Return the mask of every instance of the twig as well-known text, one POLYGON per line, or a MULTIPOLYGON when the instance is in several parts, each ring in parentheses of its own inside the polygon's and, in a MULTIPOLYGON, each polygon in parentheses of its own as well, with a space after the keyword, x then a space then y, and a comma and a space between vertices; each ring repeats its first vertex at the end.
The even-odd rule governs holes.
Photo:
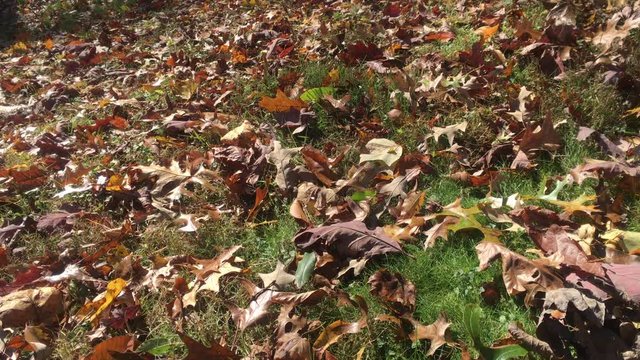
POLYGON ((519 326, 515 321, 509 324, 508 330, 511 336, 515 339, 526 349, 537 353, 548 359, 559 359, 554 353, 549 344, 529 334, 521 328, 519 326))

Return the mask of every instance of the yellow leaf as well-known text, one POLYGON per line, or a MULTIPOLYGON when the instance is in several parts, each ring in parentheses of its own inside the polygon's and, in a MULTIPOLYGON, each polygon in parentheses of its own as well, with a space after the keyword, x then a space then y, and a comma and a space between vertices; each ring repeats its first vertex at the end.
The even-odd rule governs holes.
POLYGON ((91 322, 94 322, 100 315, 100 314, 108 308, 118 296, 126 286, 126 282, 123 278, 118 278, 108 283, 104 298, 102 304, 90 318, 91 322))
POLYGON ((640 106, 635 108, 634 108, 627 111, 626 114, 628 116, 630 116, 635 115, 635 116, 640 118, 640 106))
POLYGON ((50 38, 48 38, 44 43, 44 45, 45 49, 50 50, 53 48, 54 44, 53 40, 50 38))
POLYGON ((24 52, 28 50, 26 43, 22 42, 16 42, 11 48, 12 51, 15 52, 24 52))
POLYGON ((495 35, 499 28, 500 24, 499 22, 498 24, 497 24, 493 26, 484 26, 477 29, 475 31, 476 34, 481 36, 483 41, 483 42, 488 40, 495 35))

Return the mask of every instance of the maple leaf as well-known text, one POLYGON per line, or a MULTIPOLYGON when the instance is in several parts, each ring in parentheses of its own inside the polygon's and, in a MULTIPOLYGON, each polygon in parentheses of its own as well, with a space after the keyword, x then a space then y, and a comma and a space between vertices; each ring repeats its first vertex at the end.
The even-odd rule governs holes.
POLYGON ((228 347, 216 341, 211 341, 211 345, 208 347, 204 345, 183 333, 179 333, 180 338, 186 346, 188 352, 187 357, 183 360, 197 360, 204 359, 227 360, 238 360, 241 358, 228 347))
POLYGON ((266 110, 272 112, 286 112, 291 109, 295 109, 299 110, 303 108, 307 107, 307 105, 304 101, 295 99, 291 99, 286 96, 282 90, 278 89, 274 98, 267 97, 265 96, 260 100, 259 105, 266 110))
POLYGON ((296 276, 288 273, 285 270, 284 264, 278 261, 275 269, 273 272, 265 274, 261 273, 258 274, 263 282, 265 288, 274 285, 281 287, 288 284, 292 283, 296 280, 296 276))

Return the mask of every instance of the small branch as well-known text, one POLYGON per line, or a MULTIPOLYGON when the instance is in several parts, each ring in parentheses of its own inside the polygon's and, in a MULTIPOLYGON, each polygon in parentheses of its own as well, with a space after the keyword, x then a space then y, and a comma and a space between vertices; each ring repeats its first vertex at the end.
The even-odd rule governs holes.
POLYGON ((548 359, 559 359, 554 353, 549 344, 531 335, 519 327, 519 326, 515 321, 509 324, 508 330, 511 336, 515 339, 526 349, 537 353, 548 359))

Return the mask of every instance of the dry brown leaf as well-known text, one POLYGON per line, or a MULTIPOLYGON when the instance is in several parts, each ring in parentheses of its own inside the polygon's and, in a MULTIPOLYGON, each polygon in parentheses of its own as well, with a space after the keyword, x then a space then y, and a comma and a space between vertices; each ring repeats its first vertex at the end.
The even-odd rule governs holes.
POLYGON ((259 105, 266 110, 272 112, 284 112, 288 111, 293 108, 299 110, 303 108, 307 107, 307 105, 304 101, 297 99, 291 99, 286 96, 282 91, 278 89, 274 98, 264 96, 260 101, 259 105))

